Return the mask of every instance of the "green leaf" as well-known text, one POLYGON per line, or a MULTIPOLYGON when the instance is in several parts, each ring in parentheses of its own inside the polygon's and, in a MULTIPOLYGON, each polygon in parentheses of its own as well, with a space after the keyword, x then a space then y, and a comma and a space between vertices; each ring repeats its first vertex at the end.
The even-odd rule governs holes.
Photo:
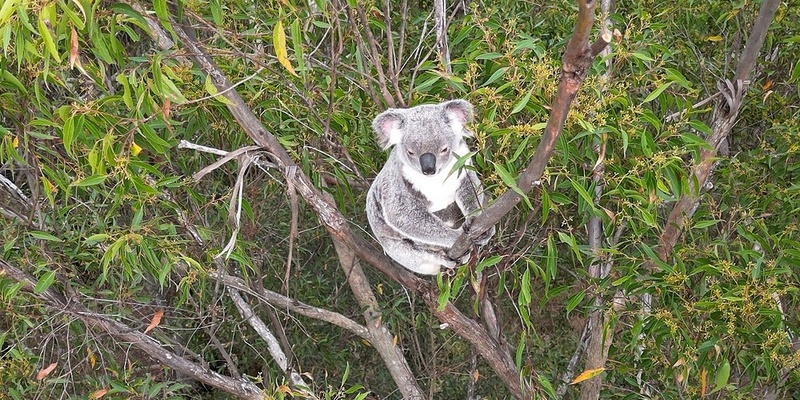
POLYGON ((104 182, 108 175, 92 175, 80 180, 74 181, 69 185, 72 187, 85 187, 92 186, 100 184, 104 182))
POLYGON ((437 281, 438 287, 440 292, 437 301, 437 311, 443 311, 448 302, 450 298, 450 294, 451 286, 449 281, 445 282, 443 278, 443 274, 439 273, 437 276, 437 281))
POLYGON ((542 223, 545 223, 549 214, 552 205, 548 191, 543 187, 540 192, 541 199, 542 223))
POLYGON ((654 91, 643 100, 643 103, 647 103, 653 100, 659 96, 660 94, 674 83, 676 83, 674 81, 670 81, 670 82, 665 83, 656 88, 654 91))
POLYGON ((682 73, 676 69, 666 68, 665 73, 667 80, 677 82, 681 87, 689 89, 692 86, 690 81, 688 81, 682 73))
MULTIPOLYGON (((2 293, 4 298, 10 303, 11 299, 14 299, 19 291, 25 286, 25 282, 17 282, 15 284, 3 287, 3 291, 2 293)), ((2 346, 2 342, 3 334, 0 334, 0 346, 2 346)))
POLYGON ((341 386, 343 386, 345 385, 350 373, 350 369, 349 362, 347 362, 345 368, 341 381, 341 386))
POLYGON ((717 371, 715 378, 715 387, 711 393, 717 392, 717 391, 721 390, 727 386, 730 375, 731 370, 731 366, 728 360, 725 360, 721 367, 717 371))
POLYGON ((529 306, 531 302, 530 281, 530 268, 526 266, 526 268, 521 281, 521 288, 520 293, 519 304, 521 307, 525 307, 529 306))
POLYGON ((537 373, 537 380, 539 383, 542 389, 547 393, 550 398, 556 398, 556 392, 552 384, 543 374, 539 373, 538 375, 537 373))
POLYGON ((522 358, 524 353, 526 338, 526 331, 522 329, 519 342, 517 348, 516 347, 515 361, 517 369, 520 369, 522 366, 522 358))
POLYGON ((557 263, 556 265, 557 249, 553 236, 548 236, 546 248, 545 264, 547 273, 546 284, 555 279, 557 272, 557 263))
POLYGON ((580 303, 581 303, 585 296, 585 290, 581 290, 581 291, 577 293, 569 298, 566 305, 566 310, 568 316, 572 310, 573 311, 580 303))
POLYGON ((68 155, 74 156, 71 149, 75 138, 75 116, 71 116, 64 124, 62 132, 62 143, 68 155))
POLYGON ((156 15, 159 20, 168 31, 174 35, 173 27, 172 27, 170 19, 170 12, 168 11, 167 0, 153 0, 153 10, 155 11, 156 15))
POLYGON ((515 178, 506 170, 504 166, 498 163, 492 162, 495 168, 495 171, 501 179, 503 183, 515 192, 522 197, 528 207, 532 208, 530 201, 525 193, 517 186, 515 178))
POLYGON ((147 124, 139 125, 139 131, 142 135, 148 144, 152 147, 153 151, 159 154, 164 154, 171 147, 170 143, 158 136, 151 126, 147 124))
POLYGON ((45 47, 50 55, 58 63, 62 62, 59 56, 55 40, 53 37, 48 24, 51 26, 58 22, 50 18, 47 17, 54 14, 54 10, 50 10, 54 5, 52 4, 44 8, 39 15, 38 24, 38 31, 44 41, 45 47))
POLYGON ((46 291, 53 283, 55 279, 55 271, 48 271, 41 276, 38 281, 34 288, 34 294, 40 294, 46 291))
POLYGON ((214 84, 213 80, 211 79, 210 75, 206 75, 204 86, 207 93, 211 95, 214 99, 219 101, 227 105, 234 105, 228 98, 223 95, 219 95, 219 92, 214 84))
MULTIPOLYGON (((711 128, 706 124, 702 121, 696 120, 691 120, 690 122, 689 120, 689 125, 694 129, 702 133, 707 135, 711 135, 713 132, 711 128)), ((706 146, 709 147, 706 142, 704 139, 702 143, 706 143, 706 146)))
POLYGON ((299 18, 294 20, 291 26, 291 31, 293 48, 298 69, 303 73, 305 73, 304 53, 302 45, 304 37, 300 19, 299 18))
POLYGON ((19 0, 4 0, 2 7, 0 7, 0 26, 5 26, 6 22, 15 11, 19 3, 19 0))
POLYGON ((495 255, 482 260, 477 264, 476 268, 476 272, 480 272, 484 270, 485 268, 493 266, 497 264, 503 259, 503 255, 495 255))
POLYGON ((39 231, 29 231, 28 234, 33 237, 37 239, 48 241, 57 242, 63 242, 63 240, 51 234, 45 232, 39 231))
POLYGON ((722 221, 720 220, 708 220, 704 221, 699 221, 693 225, 694 230, 695 229, 703 229, 717 224, 722 221))
POLYGON ((487 86, 489 85, 504 75, 505 73, 509 68, 510 67, 504 67, 500 68, 492 74, 482 86, 487 86))
POLYGON ((130 22, 131 22, 145 32, 151 35, 151 31, 147 22, 145 18, 140 13, 133 9, 130 5, 118 2, 112 6, 112 11, 116 14, 120 14, 128 17, 130 22))
POLYGON ((134 231, 138 231, 141 227, 141 223, 143 219, 144 212, 144 208, 146 207, 139 206, 139 207, 134 214, 134 216, 131 222, 131 230, 134 231))
POLYGON ((649 55, 642 51, 636 51, 632 53, 631 54, 631 55, 638 59, 645 61, 654 61, 654 59, 649 55))
POLYGON ((594 202, 591 196, 587 190, 580 184, 576 181, 570 178, 569 180, 573 188, 577 191, 579 195, 586 203, 590 208, 594 209, 594 202))
POLYGON ((215 25, 220 26, 222 25, 222 14, 223 14, 221 5, 219 0, 210 0, 210 9, 212 17, 212 21, 213 21, 215 25))
POLYGON ((476 60, 490 60, 502 57, 503 55, 499 53, 493 52, 489 52, 491 53, 486 53, 478 55, 475 59, 476 60))
POLYGON ((517 113, 521 111, 528 103, 532 94, 532 91, 528 91, 523 98, 518 101, 513 108, 510 113, 512 115, 517 113))
POLYGON ((111 236, 108 234, 102 233, 100 234, 95 234, 90 236, 84 240, 84 244, 89 245, 90 245, 102 242, 109 238, 111 236))
POLYGON ((6 70, 2 70, 0 73, 0 84, 5 82, 9 83, 16 88, 21 92, 27 96, 28 92, 24 85, 12 74, 6 70))
POLYGON ((163 96, 168 99, 172 102, 178 104, 182 104, 188 102, 188 101, 182 94, 179 88, 175 85, 173 81, 166 76, 162 76, 161 81, 161 91, 163 96))

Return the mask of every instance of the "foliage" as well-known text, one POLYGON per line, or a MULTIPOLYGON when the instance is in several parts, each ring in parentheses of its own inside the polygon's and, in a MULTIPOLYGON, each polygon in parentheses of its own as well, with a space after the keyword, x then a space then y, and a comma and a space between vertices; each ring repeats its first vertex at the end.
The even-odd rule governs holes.
MULTIPOLYGON (((596 293, 607 299, 621 291, 629 300, 621 307, 599 304, 616 323, 602 398, 637 398, 643 390, 662 398, 756 398, 774 387, 787 394, 800 390, 798 371, 798 188, 800 58, 799 11, 789 6, 779 9, 737 123, 692 220, 670 260, 649 274, 644 263, 657 261, 657 243, 672 205, 689 191, 693 161, 705 145, 713 103, 691 107, 714 92, 717 80, 729 78, 758 8, 757 2, 662 1, 621 2, 610 19, 621 34, 612 44, 612 55, 596 62, 575 103, 541 186, 502 222, 493 244, 482 250, 479 264, 441 281, 450 298, 465 312, 476 310, 474 268, 482 269, 521 375, 546 398, 567 366, 596 293), (604 237, 599 254, 590 248, 585 226, 592 216, 603 219, 604 237), (585 270, 597 258, 613 266, 610 277, 592 280, 585 270), (643 313, 637 302, 646 294, 655 298, 651 314, 643 313), (605 169, 601 188, 590 172, 599 161, 605 169), (599 144, 604 143, 604 159, 598 161, 599 144)), ((159 309, 165 316, 152 336, 223 375, 230 367, 219 348, 230 351, 236 368, 277 398, 288 393, 282 375, 210 273, 233 228, 227 219, 236 168, 227 165, 196 182, 189 177, 218 158, 177 145, 183 140, 228 151, 252 144, 229 113, 209 79, 174 50, 160 50, 141 14, 127 3, 81 2, 5 2, 0 10, 0 174, 21 191, 0 191, 2 258, 36 277, 38 293, 52 286, 142 332, 159 309), (184 221, 197 229, 206 246, 191 239, 184 221)), ((325 188, 362 236, 368 236, 362 209, 368 183, 385 159, 370 134, 370 119, 388 105, 378 86, 375 56, 367 46, 365 23, 338 1, 225 2, 216 0, 152 3, 152 10, 167 30, 181 18, 192 25, 237 90, 318 187, 325 188)), ((475 166, 493 196, 508 190, 534 151, 554 97, 564 46, 572 28, 573 2, 472 2, 453 19, 449 32, 453 74, 446 74, 436 56, 428 2, 413 2, 405 11, 392 3, 393 41, 403 68, 396 76, 401 99, 411 104, 461 97, 476 105, 475 166)), ((0 386, 9 389, 0 398, 82 398, 103 389, 113 398, 220 398, 221 393, 181 376, 100 331, 45 307, 13 280, 0 276, 0 386), (59 364, 51 374, 37 381, 36 373, 55 361, 59 364)), ((355 318, 362 311, 348 290, 330 239, 311 210, 300 204, 298 236, 291 242, 291 198, 275 172, 265 168, 247 173, 241 232, 227 268, 250 283, 355 318), (294 256, 285 281, 289 252, 294 256)), ((384 317, 422 384, 434 398, 460 398, 476 372, 478 394, 503 399, 507 391, 485 364, 471 369, 472 350, 399 285, 369 271, 384 317)), ((397 397, 395 384, 370 345, 353 334, 320 321, 277 310, 298 365, 321 398, 397 397)), ((366 23, 383 53, 388 48, 383 3, 365 4, 366 23)))

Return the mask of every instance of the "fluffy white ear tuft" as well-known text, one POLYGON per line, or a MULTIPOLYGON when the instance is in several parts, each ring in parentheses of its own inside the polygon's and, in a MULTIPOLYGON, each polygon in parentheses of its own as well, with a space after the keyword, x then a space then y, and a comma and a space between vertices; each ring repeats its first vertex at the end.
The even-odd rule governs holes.
POLYGON ((464 128, 466 124, 472 121, 473 115, 473 107, 467 100, 453 100, 443 103, 446 115, 454 132, 461 135, 470 137, 474 136, 472 132, 464 128))
POLYGON ((384 150, 392 146, 400 143, 402 136, 402 129, 405 123, 403 112, 399 109, 390 109, 378 115, 373 121, 372 125, 377 137, 377 141, 380 147, 384 150))

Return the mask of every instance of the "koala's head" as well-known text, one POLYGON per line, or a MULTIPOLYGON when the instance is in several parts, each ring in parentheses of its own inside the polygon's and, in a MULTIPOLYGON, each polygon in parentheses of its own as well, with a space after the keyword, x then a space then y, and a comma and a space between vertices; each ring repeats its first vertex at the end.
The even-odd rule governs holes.
POLYGON ((395 146, 399 156, 404 163, 425 175, 432 175, 438 173, 453 160, 453 152, 465 147, 464 137, 470 137, 474 135, 464 127, 472 118, 472 105, 464 100, 454 100, 434 105, 422 105, 407 109, 390 109, 377 116, 372 123, 377 136, 378 144, 384 149, 395 146))

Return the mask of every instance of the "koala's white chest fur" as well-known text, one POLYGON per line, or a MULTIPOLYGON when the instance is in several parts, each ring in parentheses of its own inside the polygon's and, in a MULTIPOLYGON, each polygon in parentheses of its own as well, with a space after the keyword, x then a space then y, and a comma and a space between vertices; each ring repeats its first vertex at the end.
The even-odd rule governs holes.
POLYGON ((465 178, 465 174, 458 171, 450 172, 455 162, 455 160, 446 166, 438 173, 433 175, 427 176, 404 164, 402 171, 405 178, 412 184, 413 188, 421 193, 429 201, 428 211, 433 212, 444 209, 455 201, 457 190, 465 178))

